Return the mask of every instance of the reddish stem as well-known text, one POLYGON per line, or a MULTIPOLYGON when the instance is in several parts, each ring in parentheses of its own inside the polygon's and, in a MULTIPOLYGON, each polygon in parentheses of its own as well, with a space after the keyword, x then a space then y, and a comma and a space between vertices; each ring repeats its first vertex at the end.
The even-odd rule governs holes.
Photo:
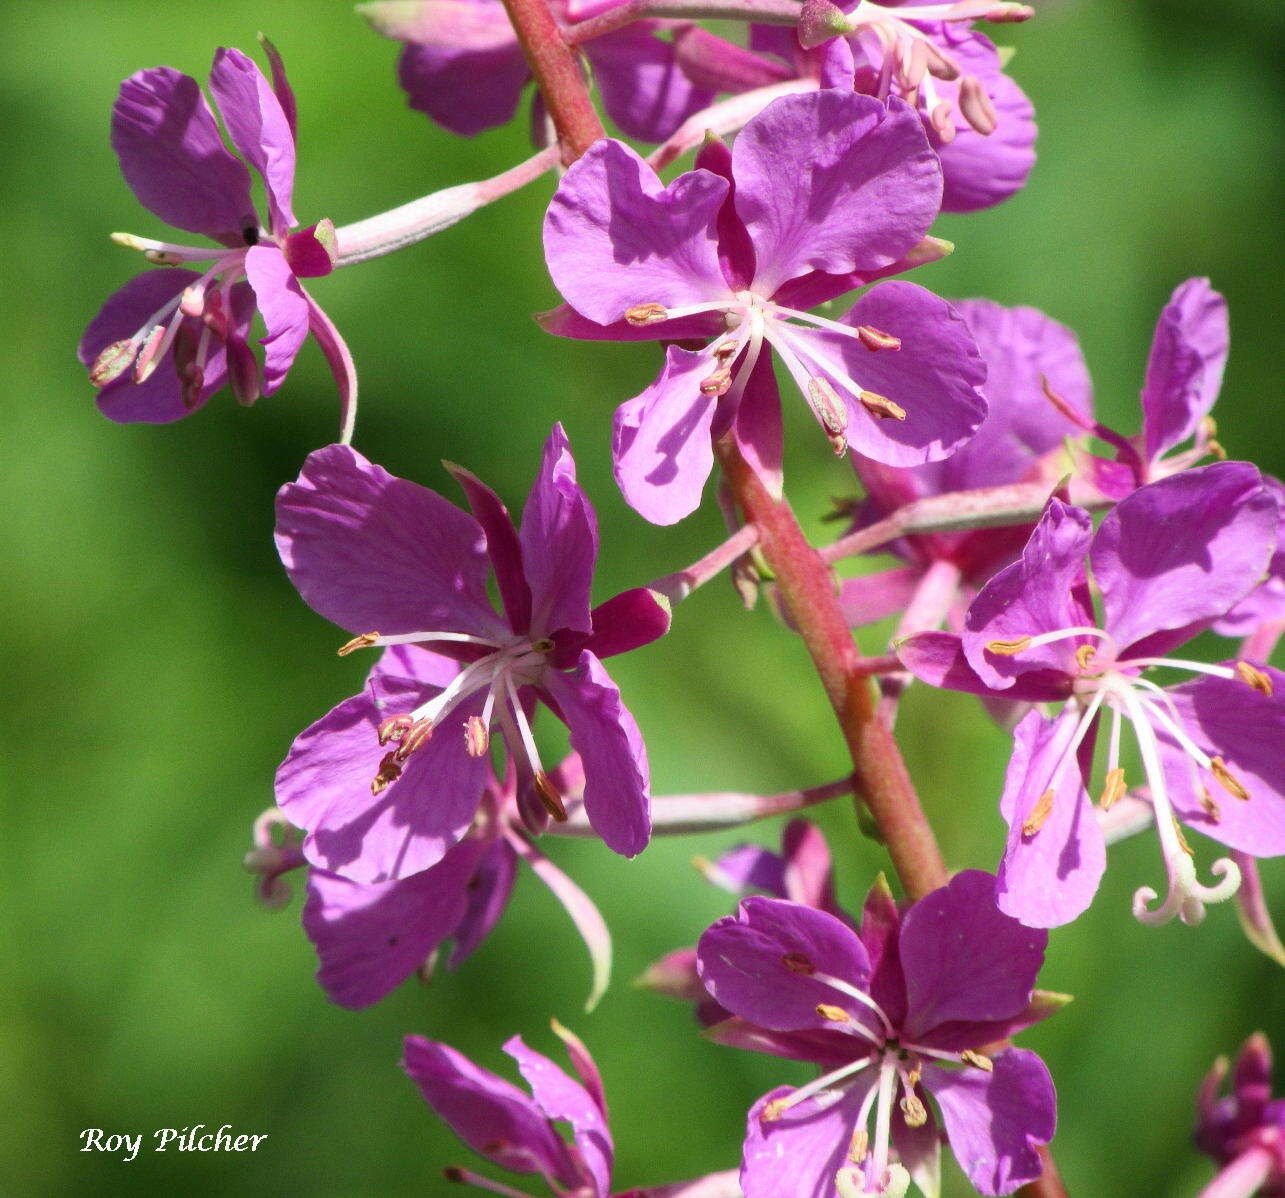
POLYGON ((568 164, 576 160, 598 139, 604 136, 603 125, 589 95, 581 65, 576 53, 568 46, 545 0, 502 0, 562 144, 564 161, 568 164))

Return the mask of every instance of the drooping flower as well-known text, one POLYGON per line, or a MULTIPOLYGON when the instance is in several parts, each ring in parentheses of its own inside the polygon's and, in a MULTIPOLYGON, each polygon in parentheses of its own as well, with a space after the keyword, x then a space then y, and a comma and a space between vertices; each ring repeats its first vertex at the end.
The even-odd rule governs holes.
POLYGON ((542 318, 550 332, 590 339, 708 341, 700 351, 670 345, 662 372, 652 386, 617 410, 614 433, 615 474, 628 502, 653 523, 672 523, 695 510, 713 462, 712 440, 729 432, 769 486, 778 487, 781 452, 781 409, 767 345, 784 361, 833 446, 902 467, 945 458, 972 434, 985 416, 984 368, 962 318, 944 301, 905 281, 885 283, 866 294, 839 321, 809 314, 806 309, 941 254, 943 243, 924 238, 940 204, 940 167, 913 112, 904 103, 829 91, 778 99, 745 126, 731 149, 708 142, 694 169, 665 187, 639 155, 618 141, 603 139, 570 168, 549 207, 543 237, 552 279, 569 305, 542 318))
POLYGON ((1247 1038, 1231 1071, 1231 1093, 1220 1097, 1219 1093, 1229 1072, 1228 1060, 1220 1056, 1198 1090, 1195 1144, 1221 1167, 1219 1173, 1201 1193, 1200 1198, 1285 1198, 1285 1099, 1272 1098, 1272 1053, 1266 1038, 1261 1032, 1247 1038))
POLYGON ((1255 858, 1285 853, 1285 784, 1279 746, 1285 742, 1285 676, 1261 662, 1233 661, 1213 665, 1171 656, 1175 650, 1221 617, 1259 583, 1276 543, 1278 515, 1275 498, 1253 466, 1228 462, 1186 471, 1139 489, 1110 511, 1095 535, 1088 512, 1053 498, 1019 560, 1000 572, 982 589, 968 611, 963 634, 921 633, 899 647, 900 660, 918 677, 939 687, 1062 706, 1053 718, 1033 710, 1020 722, 1000 808, 1010 828, 999 876, 999 904, 1004 911, 1033 926, 1052 927, 1072 920, 1089 905, 1105 867, 1105 847, 1088 788, 1101 716, 1111 713, 1101 805, 1108 808, 1126 791, 1120 733, 1127 722, 1137 743, 1167 874, 1167 895, 1155 908, 1156 891, 1146 886, 1134 893, 1134 915, 1144 923, 1201 922, 1206 905, 1232 897, 1240 874, 1230 857, 1214 862, 1215 885, 1198 882, 1194 858, 1179 823, 1255 858), (1163 687, 1146 675, 1155 669, 1194 672, 1196 680, 1163 687), (1088 569, 1101 596, 1102 623, 1095 621, 1088 569))
POLYGON ((716 922, 702 936, 698 951, 701 977, 713 997, 736 1016, 706 1033, 719 1042, 818 1065, 820 1076, 796 1090, 785 1086, 767 1093, 749 1112, 741 1179, 746 1198, 834 1198, 835 1194, 884 1194, 902 1168, 929 1194, 939 1171, 940 1126, 971 1182, 984 1195, 1008 1194, 1042 1173, 1037 1147, 1053 1138, 1056 1096, 1047 1070, 1036 1053, 1010 1048, 986 1056, 987 1046, 1050 1014, 1058 1006, 1032 997, 1048 934, 1025 927, 996 909, 994 877, 970 870, 902 912, 885 886, 875 886, 866 902, 859 932, 833 915, 793 902, 753 896, 742 901, 737 914, 716 922))
MULTIPOLYGON (((1045 379, 1075 411, 1089 417, 1093 407, 1091 382, 1073 332, 1034 308, 1002 306, 986 299, 951 301, 968 326, 986 364, 988 413, 976 435, 944 461, 908 468, 891 467, 854 453, 851 461, 867 495, 858 507, 856 529, 883 518, 905 505, 928 497, 979 488, 1047 479, 1051 487, 1061 472, 1046 459, 1077 426, 1048 402, 1044 390, 1045 379)), ((961 596, 966 603, 978 587, 1019 552, 1034 526, 1016 525, 954 533, 919 534, 903 538, 885 548, 905 560, 905 567, 844 581, 840 598, 854 627, 904 611, 922 594, 932 610, 913 632, 937 624, 947 608, 961 596)))
POLYGON ((575 479, 574 462, 563 429, 555 425, 518 529, 495 493, 466 471, 450 467, 474 511, 471 517, 434 492, 386 473, 347 446, 331 446, 309 455, 297 483, 287 484, 278 495, 277 545, 291 579, 312 608, 356 635, 342 652, 379 645, 403 647, 383 673, 376 706, 364 695, 347 700, 301 734, 277 773, 277 802, 290 821, 308 832, 303 849, 310 863, 358 883, 403 879, 437 864, 473 825, 486 782, 491 728, 497 724, 524 791, 527 780, 549 815, 565 818, 562 798, 543 767, 531 727, 535 706, 545 705, 569 727, 572 748, 584 763, 584 807, 595 830, 612 849, 630 857, 644 848, 650 835, 648 765, 640 733, 600 659, 648 643, 668 629, 669 605, 647 587, 628 591, 591 610, 589 595, 598 542, 596 516, 575 479), (428 649, 452 658, 464 667, 445 684, 428 681, 418 667, 399 668, 428 649), (505 615, 497 613, 486 595, 488 565, 493 568, 505 615))
MULTIPOLYGON (((405 1038, 402 1067, 416 1084, 427 1103, 466 1145, 495 1165, 512 1173, 540 1176, 559 1198, 610 1198, 614 1151, 603 1084, 598 1068, 581 1040, 554 1020, 553 1029, 566 1046, 576 1077, 571 1077, 553 1061, 527 1047, 519 1035, 506 1042, 503 1050, 516 1061, 531 1094, 477 1065, 447 1045, 416 1036, 405 1038), (570 1124, 573 1140, 568 1144, 557 1131, 560 1123, 570 1124)), ((628 1191, 617 1198, 739 1198, 733 1172, 675 1185, 628 1191)), ((462 1168, 447 1168, 447 1179, 515 1198, 527 1198, 522 1192, 462 1168)))
POLYGON ((192 413, 227 383, 243 405, 278 389, 311 331, 335 374, 344 408, 342 439, 350 439, 355 411, 355 376, 346 344, 299 280, 331 273, 336 257, 335 229, 328 219, 296 232, 292 203, 296 160, 294 99, 276 51, 265 42, 272 65, 272 82, 238 49, 219 49, 214 56, 209 85, 239 159, 226 148, 214 114, 195 79, 166 66, 142 71, 124 81, 113 109, 112 141, 126 181, 144 207, 168 224, 210 238, 216 245, 189 245, 119 234, 114 238, 164 268, 140 274, 112 295, 87 328, 77 351, 98 391, 98 406, 111 420, 165 424, 192 413), (255 211, 248 163, 262 180, 267 200, 266 222, 255 211), (248 341, 256 311, 265 325, 262 370, 248 341))
POLYGON ((923 4, 866 0, 806 0, 798 29, 753 25, 750 45, 759 50, 799 64, 813 47, 842 45, 851 65, 852 88, 884 100, 891 95, 905 100, 918 114, 941 163, 944 177, 943 211, 968 212, 991 207, 1009 198, 1025 185, 1035 162, 1036 121, 1032 105, 1021 89, 1005 72, 1003 55, 985 35, 973 28, 975 20, 1025 19, 1031 9, 1018 4, 923 4))
MULTIPOLYGON (((1176 288, 1157 323, 1141 393, 1142 430, 1129 438, 1095 421, 1072 402, 1060 406, 1084 429, 1116 448, 1114 461, 1088 456, 1088 473, 1097 487, 1112 498, 1121 498, 1138 487, 1186 469, 1211 455, 1221 458, 1227 456, 1215 438, 1216 428, 1210 414, 1221 388, 1229 344, 1228 312, 1224 298, 1213 290, 1207 278, 1191 278, 1176 288), (1172 452, 1190 440, 1190 449, 1172 452)), ((1058 404, 1061 396, 1051 387, 1049 398, 1058 404)))
MULTIPOLYGON (((501 0, 436 0, 376 2, 359 5, 359 10, 378 32, 403 44, 397 75, 411 107, 453 133, 469 137, 511 121, 532 74, 501 0)), ((609 117, 629 136, 652 142, 664 141, 685 119, 713 101, 714 93, 693 83, 679 67, 674 44, 656 35, 665 28, 686 29, 690 23, 641 20, 581 46, 609 117)), ((563 24, 592 17, 612 4, 596 0, 559 0, 550 7, 556 20, 563 24)))

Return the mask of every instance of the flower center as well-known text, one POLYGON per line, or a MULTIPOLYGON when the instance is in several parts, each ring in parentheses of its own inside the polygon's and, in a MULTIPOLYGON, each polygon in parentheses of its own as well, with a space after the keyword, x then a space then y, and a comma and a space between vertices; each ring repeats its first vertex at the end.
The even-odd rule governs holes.
POLYGON ((465 752, 478 758, 490 751, 490 727, 498 722, 510 753, 532 778, 538 796, 554 819, 567 819, 560 794, 543 768, 531 725, 518 693, 521 687, 540 685, 555 645, 551 638, 520 636, 498 639, 463 633, 428 631, 385 636, 377 632, 361 634, 340 648, 340 656, 362 648, 397 645, 418 645, 426 648, 443 643, 476 645, 492 650, 465 666, 438 694, 411 712, 386 718, 377 729, 379 746, 396 745, 382 759, 370 789, 377 795, 399 778, 408 758, 430 740, 439 726, 461 703, 485 691, 481 714, 472 714, 462 723, 465 752))

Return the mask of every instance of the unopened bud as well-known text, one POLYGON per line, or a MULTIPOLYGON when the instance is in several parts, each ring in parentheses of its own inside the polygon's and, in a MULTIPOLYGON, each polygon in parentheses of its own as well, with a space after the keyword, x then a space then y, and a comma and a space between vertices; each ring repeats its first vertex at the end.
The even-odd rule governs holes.
POLYGON ((859 399, 866 411, 877 419, 893 419, 903 422, 906 418, 906 412, 901 406, 886 397, 867 390, 862 390, 859 395, 859 399))
POLYGON ((1210 766, 1212 773, 1219 783, 1234 797, 1243 801, 1249 800, 1251 796, 1249 792, 1231 772, 1227 767, 1222 757, 1212 757, 1210 766))
POLYGON ((472 715, 465 723, 465 742, 468 755, 477 758, 484 756, 488 751, 490 742, 489 731, 486 725, 478 715, 472 715))
POLYGON ((649 302, 636 305, 626 310, 624 315, 627 322, 636 327, 643 327, 662 322, 668 319, 668 314, 666 309, 661 303, 649 302))
POLYGON ((95 387, 101 388, 119 378, 134 362, 138 352, 138 345, 131 339, 125 339, 106 346, 97 356, 89 370, 89 381, 95 387))
POLYGON ((1055 792, 1051 789, 1045 791, 1037 800, 1027 818, 1023 823, 1022 828, 1023 835, 1028 837, 1033 836, 1043 827, 1052 811, 1054 803, 1055 792))
POLYGON ((1238 661, 1235 666, 1235 671, 1238 677, 1253 689, 1270 698, 1275 691, 1270 675, 1245 661, 1238 661))
POLYGON ((963 78, 959 86, 959 105, 961 113, 973 129, 983 135, 989 135, 994 132, 998 122, 997 112, 979 77, 970 75, 963 78))
POLYGON ((543 770, 535 772, 534 779, 534 786, 537 794, 545 808, 554 820, 560 822, 566 821, 567 815, 560 793, 549 777, 543 770))
POLYGON ((799 16, 798 37, 803 49, 812 49, 836 37, 851 32, 851 24, 843 10, 829 0, 804 0, 799 16))
POLYGON ((346 643, 337 650, 337 654, 342 657, 361 649, 370 647, 379 641, 381 634, 376 631, 361 634, 346 643))
POLYGON ((1030 645, 1032 639, 1029 635, 1007 640, 992 640, 986 643, 985 648, 988 652, 1003 656, 1014 656, 1022 652, 1030 645))
POLYGON ((992 23, 1014 23, 1023 22, 1032 18, 1035 12, 1034 8, 1030 5, 1018 3, 999 3, 994 5, 982 16, 983 20, 992 23))
POLYGON ((868 350, 874 351, 883 350, 899 350, 902 344, 901 339, 869 325, 864 325, 857 328, 858 337, 868 350))

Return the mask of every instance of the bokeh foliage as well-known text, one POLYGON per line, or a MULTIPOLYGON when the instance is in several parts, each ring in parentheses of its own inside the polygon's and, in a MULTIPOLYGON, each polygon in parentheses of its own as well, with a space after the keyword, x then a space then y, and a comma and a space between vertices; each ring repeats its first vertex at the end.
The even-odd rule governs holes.
MULTIPOLYGON (((296 914, 257 911, 239 864, 253 816, 269 802, 271 774, 294 732, 354 688, 366 662, 335 659, 336 631, 302 605, 282 574, 270 541, 272 494, 337 427, 333 391, 317 350, 308 348, 283 392, 246 413, 225 396, 179 427, 114 427, 96 413, 72 346, 103 298, 141 264, 105 239, 112 229, 159 233, 122 184, 105 134, 117 82, 137 68, 166 63, 201 76, 221 43, 252 50, 260 27, 282 48, 300 101, 300 216, 352 220, 434 188, 492 173, 526 153, 522 124, 466 143, 407 111, 393 78, 394 47, 371 34, 345 3, 6 2, 1 45, 4 435, 0 437, 5 665, 0 914, 0 1190, 7 1194, 438 1194, 442 1164, 467 1159, 394 1066, 406 1031, 442 1037, 495 1069, 512 1031, 552 1052, 546 1017, 555 1014, 584 1034, 604 1067, 619 1150, 618 1185, 656 1183, 734 1164, 747 1105, 794 1068, 698 1040, 685 1010, 629 988, 627 980, 728 909, 687 863, 736 837, 658 843, 630 865, 591 844, 552 844, 554 854, 598 900, 617 937, 616 985, 596 1015, 580 1014, 588 969, 570 926, 544 890, 525 876, 498 933, 463 972, 354 1015, 324 1001, 296 914), (136 1132, 199 1123, 270 1134, 257 1155, 144 1153, 132 1164, 76 1151, 81 1128, 136 1132)), ((1270 70, 1283 28, 1277 0, 1048 0, 1038 21, 1000 36, 1020 48, 1013 68, 1040 110, 1043 157, 1027 192, 994 212, 939 222, 959 251, 915 278, 943 293, 1038 305, 1080 331, 1105 419, 1129 430, 1154 317, 1181 278, 1208 273, 1231 300, 1235 344, 1218 418, 1228 450, 1281 472, 1279 222, 1280 100, 1270 70)), ((712 509, 669 531, 644 527, 615 494, 607 458, 611 409, 651 378, 649 347, 558 343, 538 332, 529 314, 552 303, 537 241, 546 181, 421 246, 318 282, 315 291, 349 339, 362 371, 361 449, 394 471, 452 492, 438 459, 462 461, 519 503, 551 420, 566 423, 604 527, 601 595, 680 567, 720 536, 712 509)), ((1159 854, 1145 841, 1121 848, 1093 911, 1053 939, 1043 984, 1078 996, 1066 1012, 1025 1039, 1049 1060, 1062 1097, 1057 1152, 1074 1194, 1105 1198, 1192 1195, 1209 1172, 1188 1146, 1190 1091, 1210 1060, 1259 1026, 1285 1033, 1280 971, 1246 946, 1230 909, 1214 909, 1204 930, 1140 928, 1127 914, 1132 887, 1159 877, 1159 854)), ((657 791, 788 788, 840 775, 844 754, 800 648, 763 610, 747 615, 719 583, 682 606, 671 637, 612 668, 648 736, 657 791)), ((966 697, 913 690, 900 724, 911 766, 954 866, 994 867, 1003 829, 995 809, 1007 742, 966 697)), ((797 406, 788 417, 790 491, 814 532, 830 497, 853 488, 797 406)), ((853 903, 885 860, 840 801, 823 813, 853 903)), ((1268 865, 1268 884, 1281 910, 1285 872, 1268 865)))

